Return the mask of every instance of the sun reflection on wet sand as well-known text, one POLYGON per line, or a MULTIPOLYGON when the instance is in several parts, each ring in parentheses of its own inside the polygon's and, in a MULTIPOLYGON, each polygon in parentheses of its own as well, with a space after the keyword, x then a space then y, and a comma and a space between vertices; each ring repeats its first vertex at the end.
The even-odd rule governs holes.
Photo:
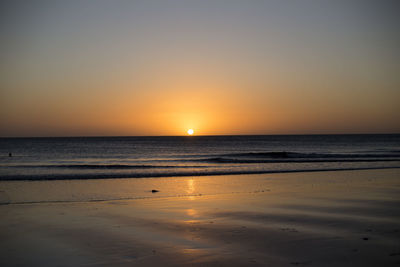
POLYGON ((197 211, 195 209, 191 208, 192 209, 187 209, 186 211, 187 215, 191 216, 192 217, 199 217, 199 215, 197 211))
POLYGON ((189 194, 193 194, 195 190, 195 186, 194 179, 192 178, 190 179, 188 179, 187 182, 188 190, 187 188, 187 193, 189 194))

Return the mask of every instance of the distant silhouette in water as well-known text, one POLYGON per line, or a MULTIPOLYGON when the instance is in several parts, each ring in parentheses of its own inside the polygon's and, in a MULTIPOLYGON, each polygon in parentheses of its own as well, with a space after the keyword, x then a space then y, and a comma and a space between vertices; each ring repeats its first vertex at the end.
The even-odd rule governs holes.
POLYGON ((9 153, 9 157, 12 157, 12 153, 9 153))

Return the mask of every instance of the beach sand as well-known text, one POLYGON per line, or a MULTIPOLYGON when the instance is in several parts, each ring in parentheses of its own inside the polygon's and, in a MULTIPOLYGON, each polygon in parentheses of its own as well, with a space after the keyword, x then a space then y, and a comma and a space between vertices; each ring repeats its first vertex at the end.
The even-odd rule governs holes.
POLYGON ((4 203, 0 207, 0 266, 7 266, 398 266, 400 262, 400 169, 395 169, 350 171, 197 177, 64 181, 0 182, 0 200, 4 203), (152 194, 152 188, 160 191, 152 194))

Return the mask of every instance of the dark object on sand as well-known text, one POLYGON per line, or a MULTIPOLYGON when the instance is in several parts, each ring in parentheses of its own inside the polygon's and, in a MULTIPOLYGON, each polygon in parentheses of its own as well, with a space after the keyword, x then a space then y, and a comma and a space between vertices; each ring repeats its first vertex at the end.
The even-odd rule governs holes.
POLYGON ((150 191, 153 193, 159 192, 159 190, 156 190, 154 189, 150 191))
POLYGON ((9 157, 12 157, 12 153, 9 153, 9 157))
POLYGON ((368 237, 364 237, 363 240, 369 240, 369 238, 368 237))

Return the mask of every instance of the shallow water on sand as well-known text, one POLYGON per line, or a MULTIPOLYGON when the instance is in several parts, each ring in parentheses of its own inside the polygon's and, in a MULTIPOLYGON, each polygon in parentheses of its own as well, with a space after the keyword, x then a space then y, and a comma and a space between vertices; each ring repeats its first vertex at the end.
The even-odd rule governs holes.
POLYGON ((400 176, 400 169, 388 169, 384 170, 333 171, 302 173, 287 173, 242 175, 173 177, 159 178, 133 179, 128 178, 118 179, 59 180, 49 181, 0 181, 0 204, 59 202, 74 202, 120 200, 151 198, 207 196, 223 194, 258 193, 283 191, 310 190, 314 195, 316 191, 329 188, 335 189, 342 188, 345 193, 348 187, 376 186, 377 191, 380 187, 380 181, 375 174, 386 174, 397 183, 400 176))

